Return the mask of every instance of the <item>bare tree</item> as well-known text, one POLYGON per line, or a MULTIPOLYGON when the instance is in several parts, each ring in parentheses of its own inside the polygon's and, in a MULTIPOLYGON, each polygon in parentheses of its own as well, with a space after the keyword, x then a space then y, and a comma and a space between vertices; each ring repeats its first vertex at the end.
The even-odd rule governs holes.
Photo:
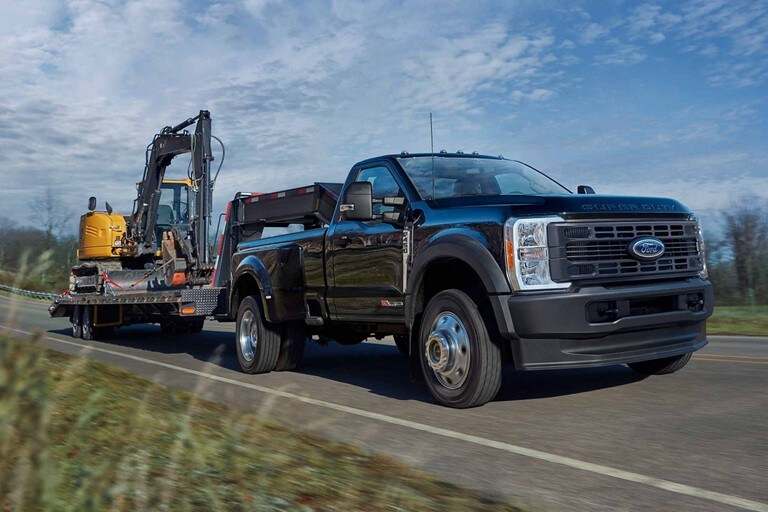
POLYGON ((741 199, 725 213, 726 235, 731 245, 735 275, 736 293, 741 293, 747 303, 764 302, 768 301, 768 204, 764 201, 754 197, 741 199))
POLYGON ((45 232, 47 241, 51 243, 57 238, 68 233, 69 229, 72 224, 72 215, 70 210, 62 207, 58 199, 50 185, 47 185, 41 198, 38 200, 35 211, 32 216, 33 220, 38 224, 39 229, 45 232))

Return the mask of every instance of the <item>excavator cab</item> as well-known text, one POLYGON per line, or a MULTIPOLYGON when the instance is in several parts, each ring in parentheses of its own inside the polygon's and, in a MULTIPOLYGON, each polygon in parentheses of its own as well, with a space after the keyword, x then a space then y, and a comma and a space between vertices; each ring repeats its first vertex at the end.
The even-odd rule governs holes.
POLYGON ((193 194, 190 179, 184 180, 164 180, 161 186, 161 194, 157 212, 155 230, 158 247, 160 242, 163 238, 163 232, 170 231, 173 226, 185 224, 189 224, 190 218, 190 211, 194 211, 194 194, 193 194))

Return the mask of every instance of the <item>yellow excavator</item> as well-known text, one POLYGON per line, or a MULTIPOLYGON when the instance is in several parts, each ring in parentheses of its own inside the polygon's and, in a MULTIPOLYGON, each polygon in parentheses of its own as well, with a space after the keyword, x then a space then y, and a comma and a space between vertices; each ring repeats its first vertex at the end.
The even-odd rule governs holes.
POLYGON ((72 268, 69 290, 56 297, 48 309, 53 317, 69 317, 72 324, 72 336, 85 339, 97 339, 108 336, 115 328, 140 323, 157 323, 166 332, 200 332, 206 317, 219 311, 225 296, 224 288, 211 286, 214 267, 209 237, 213 187, 224 159, 224 144, 211 133, 211 117, 208 111, 200 109, 199 114, 176 125, 164 127, 146 148, 144 174, 137 186, 137 194, 132 214, 128 215, 116 214, 108 202, 104 211, 96 211, 97 199, 89 198, 88 212, 81 217, 78 253, 79 264, 72 268), (190 156, 186 179, 165 179, 165 173, 174 158, 186 154, 190 156), (221 157, 215 177, 211 173, 211 139, 221 143, 221 157), (194 131, 186 130, 194 124, 194 131))
POLYGON ((155 136, 147 148, 143 180, 138 183, 133 213, 129 215, 116 214, 107 202, 105 211, 96 211, 96 197, 90 197, 88 212, 81 217, 79 243, 77 255, 80 264, 73 268, 70 284, 70 292, 101 292, 118 290, 136 292, 183 286, 194 286, 210 283, 213 268, 209 237, 212 191, 216 176, 211 176, 210 165, 213 159, 211 148, 211 120, 209 111, 201 110, 198 115, 174 126, 168 126, 155 136), (181 154, 192 154, 187 179, 164 179, 165 172, 173 159, 181 154), (184 129, 194 124, 196 129, 191 133, 184 129))

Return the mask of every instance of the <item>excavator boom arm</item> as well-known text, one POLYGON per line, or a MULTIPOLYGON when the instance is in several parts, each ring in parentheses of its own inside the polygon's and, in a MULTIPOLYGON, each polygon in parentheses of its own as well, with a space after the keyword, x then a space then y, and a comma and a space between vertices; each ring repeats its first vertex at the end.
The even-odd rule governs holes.
POLYGON ((201 110, 197 116, 190 118, 175 126, 165 128, 155 136, 149 147, 143 179, 139 186, 136 207, 131 224, 131 240, 136 246, 139 255, 154 253, 156 249, 156 235, 155 231, 158 207, 160 203, 161 188, 166 170, 175 156, 192 152, 192 176, 196 199, 195 204, 195 215, 191 220, 194 242, 195 257, 198 263, 209 263, 208 238, 208 228, 211 211, 211 188, 210 163, 213 159, 211 149, 211 119, 209 111, 201 110), (180 132, 196 122, 195 133, 180 132))

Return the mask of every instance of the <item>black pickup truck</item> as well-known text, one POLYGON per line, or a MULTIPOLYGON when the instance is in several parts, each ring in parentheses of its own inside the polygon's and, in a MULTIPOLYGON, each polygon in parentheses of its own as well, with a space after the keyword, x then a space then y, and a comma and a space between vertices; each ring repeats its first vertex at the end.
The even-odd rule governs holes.
POLYGON ((459 408, 482 405, 497 395, 504 362, 520 370, 557 369, 623 364, 645 375, 671 373, 685 366, 694 351, 706 345, 705 321, 713 311, 713 292, 707 276, 700 222, 684 205, 672 199, 597 195, 587 186, 575 194, 528 165, 499 157, 440 152, 435 154, 400 154, 373 158, 354 165, 344 185, 323 183, 269 194, 240 194, 230 203, 213 285, 228 290, 228 317, 237 322, 237 353, 243 371, 254 373, 291 369, 299 363, 307 337, 350 344, 391 335, 440 403, 459 408))

